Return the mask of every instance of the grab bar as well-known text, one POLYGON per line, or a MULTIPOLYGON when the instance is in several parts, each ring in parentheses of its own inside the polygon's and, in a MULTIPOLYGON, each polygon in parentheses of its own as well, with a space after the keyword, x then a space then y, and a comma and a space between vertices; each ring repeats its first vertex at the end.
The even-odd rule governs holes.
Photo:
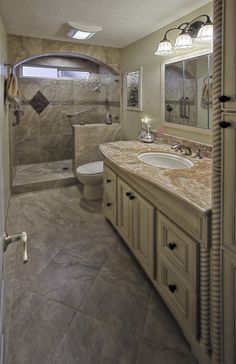
POLYGON ((95 110, 96 108, 94 107, 86 110, 79 111, 72 114, 67 114, 66 116, 69 118, 76 116, 78 116, 84 113, 90 112, 95 110))

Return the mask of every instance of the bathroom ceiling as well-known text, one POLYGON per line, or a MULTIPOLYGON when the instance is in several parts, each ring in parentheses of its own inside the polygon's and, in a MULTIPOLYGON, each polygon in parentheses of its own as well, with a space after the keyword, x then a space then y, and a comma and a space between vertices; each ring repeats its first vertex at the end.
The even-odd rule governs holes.
POLYGON ((142 38, 156 30, 200 7, 208 3, 209 0, 120 0, 19 0, 0 0, 0 9, 7 32, 13 34, 36 37, 72 41, 78 42, 67 37, 65 31, 65 23, 70 21, 86 25, 102 26, 103 31, 97 34, 90 40, 84 41, 85 43, 117 47, 124 47, 137 40, 142 38))

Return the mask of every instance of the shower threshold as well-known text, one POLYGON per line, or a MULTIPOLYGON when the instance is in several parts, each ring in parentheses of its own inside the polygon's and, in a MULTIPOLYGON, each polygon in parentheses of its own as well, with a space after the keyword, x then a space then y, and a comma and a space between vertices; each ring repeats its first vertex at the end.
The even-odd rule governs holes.
POLYGON ((77 183, 77 179, 72 171, 72 160, 64 160, 60 161, 44 163, 21 165, 17 166, 15 176, 13 180, 12 193, 18 193, 27 192, 39 190, 64 186, 72 185, 77 183))

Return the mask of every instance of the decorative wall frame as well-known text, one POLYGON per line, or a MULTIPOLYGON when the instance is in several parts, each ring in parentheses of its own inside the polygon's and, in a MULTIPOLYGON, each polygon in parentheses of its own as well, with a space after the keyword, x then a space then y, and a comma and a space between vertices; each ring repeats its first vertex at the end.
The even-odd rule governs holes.
POLYGON ((126 72, 125 75, 125 101, 126 109, 132 111, 142 111, 142 67, 140 67, 126 72))

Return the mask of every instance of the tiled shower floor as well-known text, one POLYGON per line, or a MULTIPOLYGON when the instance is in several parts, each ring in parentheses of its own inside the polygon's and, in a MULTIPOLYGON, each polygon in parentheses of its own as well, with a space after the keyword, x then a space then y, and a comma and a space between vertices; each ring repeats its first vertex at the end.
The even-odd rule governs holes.
POLYGON ((64 160, 62 161, 58 161, 46 163, 32 164, 24 165, 20 165, 16 167, 16 173, 13 182, 13 192, 28 192, 34 190, 49 188, 55 187, 55 186, 59 187, 65 185, 76 183, 76 179, 72 170, 72 160, 64 160))
POLYGON ((93 212, 81 203, 81 193, 78 185, 60 188, 14 195, 11 199, 7 228, 8 233, 25 230, 29 236, 29 262, 23 266, 20 244, 10 245, 5 255, 7 298, 7 333, 8 349, 7 364, 180 364, 197 364, 177 324, 165 305, 121 239, 99 211, 93 212))

